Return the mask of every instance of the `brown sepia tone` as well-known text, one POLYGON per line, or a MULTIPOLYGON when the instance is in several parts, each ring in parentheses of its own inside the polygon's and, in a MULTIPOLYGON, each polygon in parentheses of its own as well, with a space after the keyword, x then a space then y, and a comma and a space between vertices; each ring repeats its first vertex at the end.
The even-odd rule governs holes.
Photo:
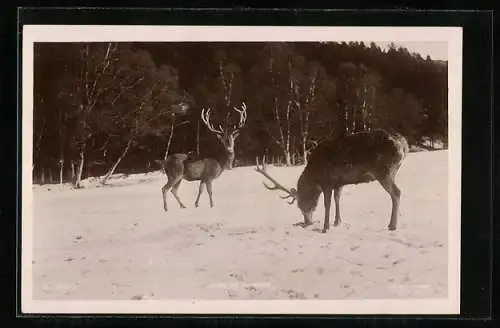
POLYGON ((447 63, 394 47, 385 52, 373 43, 348 42, 134 43, 35 43, 33 167, 34 195, 33 298, 40 300, 161 300, 184 299, 227 300, 308 300, 445 298, 448 292, 448 222, 447 195, 448 169, 447 146, 448 142, 447 63), (306 216, 262 188, 263 177, 255 170, 255 164, 265 164, 266 173, 297 199, 306 216), (174 197, 182 207, 181 199, 194 199, 196 206, 166 209, 165 197, 174 197), (317 208, 317 215, 326 219, 318 226, 311 216, 322 192, 326 209, 317 208), (335 203, 335 229, 328 230, 332 192, 335 203), (207 186, 209 208, 200 197, 203 184, 207 186), (245 111, 244 126, 234 109, 244 105, 245 111), (226 128, 240 126, 238 138, 228 130, 218 128, 219 123, 226 128), (302 219, 312 229, 303 229, 294 224, 302 219), (205 117, 207 107, 212 109, 210 118, 205 117), (212 188, 218 204, 213 207, 212 188), (341 222, 339 201, 343 199, 341 222), (390 216, 389 231, 385 227, 390 216))

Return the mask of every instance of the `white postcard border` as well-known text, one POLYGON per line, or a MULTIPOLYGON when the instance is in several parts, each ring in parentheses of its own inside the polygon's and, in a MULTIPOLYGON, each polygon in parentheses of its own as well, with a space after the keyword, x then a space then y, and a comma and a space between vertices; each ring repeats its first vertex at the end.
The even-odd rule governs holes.
POLYGON ((460 310, 460 273, 461 161, 462 29, 458 27, 333 27, 303 26, 299 27, 253 26, 186 26, 40 25, 24 25, 22 32, 22 128, 23 135, 22 144, 22 218, 21 305, 22 313, 112 313, 179 314, 183 313, 204 314, 214 313, 221 314, 421 314, 458 314, 460 310), (246 301, 173 300, 167 301, 135 300, 125 301, 47 301, 33 300, 32 268, 33 208, 32 172, 33 126, 33 42, 76 42, 111 41, 171 42, 224 41, 242 42, 259 41, 349 41, 382 42, 439 41, 448 43, 448 67, 449 145, 448 154, 449 176, 448 195, 449 199, 448 299, 407 299, 383 300, 379 299, 322 301, 318 300, 246 301))

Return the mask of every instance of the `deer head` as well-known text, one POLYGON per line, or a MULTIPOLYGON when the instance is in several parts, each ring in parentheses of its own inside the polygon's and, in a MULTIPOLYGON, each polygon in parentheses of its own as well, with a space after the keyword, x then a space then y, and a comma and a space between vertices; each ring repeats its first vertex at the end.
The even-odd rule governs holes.
POLYGON ((259 166, 258 159, 255 170, 264 176, 274 184, 274 186, 270 186, 263 182, 263 185, 269 190, 273 191, 277 190, 285 192, 285 196, 279 196, 283 199, 290 199, 287 203, 292 204, 297 200, 297 205, 304 217, 304 223, 306 226, 311 224, 312 220, 312 214, 317 204, 318 197, 316 197, 321 191, 315 184, 311 184, 308 177, 302 173, 300 177, 296 188, 286 188, 269 175, 266 170, 265 157, 264 157, 262 165, 259 166))
POLYGON ((210 121, 210 116, 211 108, 203 108, 201 114, 201 118, 203 122, 211 132, 215 133, 217 137, 221 142, 229 153, 234 153, 234 144, 236 139, 239 135, 240 129, 245 125, 247 116, 246 105, 243 101, 241 108, 233 107, 233 110, 239 113, 239 120, 238 124, 235 124, 230 127, 222 128, 222 124, 218 124, 216 129, 210 121))

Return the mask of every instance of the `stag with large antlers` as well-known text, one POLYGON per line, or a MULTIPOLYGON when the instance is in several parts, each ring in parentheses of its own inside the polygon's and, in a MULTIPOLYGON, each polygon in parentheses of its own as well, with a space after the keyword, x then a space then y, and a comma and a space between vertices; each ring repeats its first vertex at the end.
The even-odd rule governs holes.
POLYGON ((397 222, 401 192, 395 183, 395 179, 402 163, 409 151, 408 143, 406 139, 398 133, 381 130, 374 130, 367 132, 360 132, 337 139, 320 143, 311 153, 306 166, 298 180, 297 189, 289 189, 283 186, 271 177, 267 172, 264 164, 260 166, 258 162, 256 170, 272 182, 274 186, 265 185, 268 190, 281 190, 287 194, 281 198, 290 199, 290 205, 296 200, 298 207, 301 211, 304 219, 303 227, 312 225, 312 216, 317 206, 320 194, 323 193, 325 211, 323 233, 327 232, 330 227, 330 212, 332 192, 334 196, 335 206, 335 217, 334 226, 338 226, 341 222, 339 202, 343 186, 371 182, 377 180, 390 196, 392 201, 392 208, 388 230, 396 230, 397 222))
POLYGON ((193 181, 200 181, 198 194, 194 205, 198 207, 201 194, 206 187, 210 202, 210 207, 214 206, 212 194, 212 189, 213 181, 221 175, 224 170, 231 169, 235 156, 234 148, 235 142, 240 133, 240 129, 244 127, 247 117, 246 106, 244 102, 240 108, 233 106, 233 110, 239 114, 239 122, 231 127, 222 128, 222 124, 217 124, 217 128, 211 123, 210 118, 211 108, 203 108, 201 112, 201 119, 208 129, 216 135, 218 139, 224 147, 225 151, 223 155, 218 158, 212 158, 194 159, 189 154, 175 153, 168 156, 166 160, 162 162, 162 169, 167 176, 168 180, 166 184, 162 187, 162 193, 164 208, 167 212, 167 193, 170 189, 182 209, 186 207, 179 198, 177 194, 178 189, 182 180, 193 181))

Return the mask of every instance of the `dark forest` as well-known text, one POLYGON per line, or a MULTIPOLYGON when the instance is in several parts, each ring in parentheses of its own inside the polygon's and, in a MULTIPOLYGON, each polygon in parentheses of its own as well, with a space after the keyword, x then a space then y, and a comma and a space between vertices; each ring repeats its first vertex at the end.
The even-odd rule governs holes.
POLYGON ((448 114, 447 62, 432 60, 410 52, 405 48, 392 45, 386 52, 373 43, 353 42, 243 43, 35 43, 34 68, 33 183, 72 183, 77 187, 82 179, 92 176, 109 176, 113 173, 137 173, 160 169, 158 162, 171 153, 192 151, 200 156, 213 156, 223 150, 217 139, 200 120, 202 108, 211 108, 213 123, 224 127, 237 124, 239 117, 233 107, 247 106, 247 120, 236 141, 234 166, 254 165, 256 157, 265 156, 278 165, 303 165, 310 151, 320 142, 359 131, 381 128, 395 130, 408 138, 412 151, 433 149, 437 143, 447 148, 448 114))

